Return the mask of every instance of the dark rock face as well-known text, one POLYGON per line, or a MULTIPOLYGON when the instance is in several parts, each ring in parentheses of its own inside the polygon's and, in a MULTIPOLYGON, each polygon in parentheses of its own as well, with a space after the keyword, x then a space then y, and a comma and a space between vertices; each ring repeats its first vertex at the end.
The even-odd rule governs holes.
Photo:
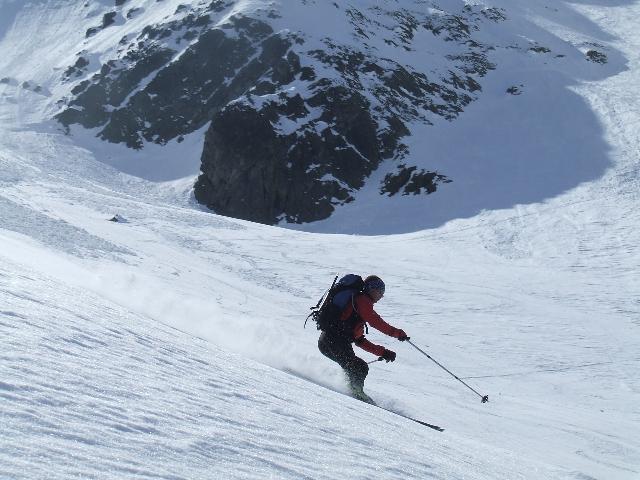
POLYGON ((74 65, 67 68, 64 74, 64 79, 68 80, 72 77, 80 77, 86 72, 86 68, 90 62, 86 59, 80 55, 74 65))
MULTIPOLYGON (((270 224, 282 221, 299 223, 328 218, 336 206, 349 202, 384 160, 397 162, 398 172, 387 176, 378 188, 383 195, 429 194, 450 180, 446 176, 407 164, 408 148, 402 142, 413 122, 430 124, 436 119, 454 120, 481 90, 479 79, 495 66, 487 58, 491 48, 473 37, 483 24, 505 21, 503 10, 467 6, 461 2, 459 12, 428 11, 420 1, 417 10, 402 9, 390 10, 375 5, 360 10, 335 3, 336 15, 345 16, 352 30, 348 44, 327 38, 312 38, 296 28, 274 30, 273 22, 280 21, 285 12, 263 10, 252 17, 230 14, 235 2, 216 0, 185 3, 161 23, 145 26, 138 34, 123 36, 116 54, 90 75, 91 64, 80 55, 64 74, 64 81, 77 82, 57 118, 66 128, 74 124, 97 129, 99 138, 138 149, 149 143, 167 144, 209 124, 201 159, 201 173, 195 185, 195 198, 218 213, 270 224), (436 71, 390 59, 389 48, 371 48, 371 41, 408 54, 422 50, 425 32, 437 41, 447 43, 446 67, 436 71)), ((90 35, 98 35, 106 27, 112 30, 140 13, 122 11, 123 1, 116 1, 116 12, 108 12, 90 35)))
POLYGON ((407 195, 411 194, 416 195, 424 193, 427 194, 434 193, 437 189, 438 184, 452 182, 447 177, 436 172, 430 172, 423 169, 418 170, 416 166, 407 167, 406 165, 400 165, 397 173, 393 174, 387 174, 383 182, 382 192, 392 196, 402 191, 402 195, 407 195))
MULTIPOLYGON (((195 186, 196 199, 218 213, 265 223, 303 223, 327 218, 337 206, 352 201, 356 192, 384 159, 401 159, 408 152, 401 139, 409 133, 405 122, 418 121, 428 123, 433 115, 453 120, 481 88, 476 79, 495 67, 486 58, 487 48, 476 43, 458 55, 449 55, 448 60, 457 68, 449 70, 444 77, 432 79, 423 72, 413 70, 387 58, 324 38, 322 49, 306 49, 305 40, 297 38, 284 58, 273 64, 252 90, 214 116, 206 138, 202 159, 202 172, 195 186), (305 84, 306 96, 289 93, 287 86, 305 84)), ((416 30, 427 29, 449 41, 469 41, 473 28, 460 16, 420 19, 406 12, 396 12, 400 28, 395 24, 389 27, 389 42, 410 50, 416 30)), ((401 165, 399 173, 386 178, 380 188, 381 194, 428 194, 436 191, 437 186, 452 181, 444 175, 401 165)), ((367 39, 378 34, 379 27, 367 13, 352 8, 347 11, 355 35, 367 39)), ((491 21, 502 21, 498 11, 488 15, 491 21)))
POLYGON ((72 91, 77 95, 57 117, 64 125, 80 124, 88 128, 102 127, 99 136, 105 140, 117 143, 121 142, 132 148, 142 148, 144 141, 163 144, 175 137, 192 132, 203 126, 222 107, 252 86, 263 73, 286 52, 290 42, 274 34, 267 23, 247 18, 232 18, 228 27, 238 34, 237 38, 228 35, 226 29, 208 29, 209 15, 189 15, 182 21, 155 27, 146 27, 140 35, 139 42, 131 44, 121 60, 107 62, 92 79, 81 83, 72 91), (177 31, 189 39, 189 32, 199 40, 174 59, 176 52, 162 45, 158 40, 174 35, 177 31), (141 82, 156 71, 156 76, 140 89, 141 82))
POLYGON ((603 53, 596 50, 590 50, 586 52, 586 56, 587 60, 596 63, 606 64, 608 60, 606 54, 603 53))
POLYGON ((293 97, 283 104, 258 111, 246 105, 234 103, 216 116, 206 136, 202 159, 202 172, 195 186, 196 199, 219 213, 265 223, 274 223, 280 220, 296 223, 308 222, 329 216, 333 210, 333 202, 351 202, 349 185, 359 189, 379 162, 378 142, 376 137, 377 125, 368 113, 368 104, 362 96, 343 88, 335 87, 319 93, 308 105, 320 104, 326 107, 319 121, 333 124, 341 128, 342 135, 337 135, 330 127, 319 131, 311 124, 304 130, 285 135, 276 132, 272 123, 280 113, 288 112, 288 119, 303 118, 308 112, 301 97, 293 97), (247 138, 247 132, 251 132, 251 139, 247 138))
POLYGON ((100 26, 94 27, 89 28, 86 32, 85 37, 90 37, 98 33, 99 31, 104 29, 115 23, 116 15, 117 17, 117 12, 109 12, 105 13, 102 19, 102 23, 100 26))

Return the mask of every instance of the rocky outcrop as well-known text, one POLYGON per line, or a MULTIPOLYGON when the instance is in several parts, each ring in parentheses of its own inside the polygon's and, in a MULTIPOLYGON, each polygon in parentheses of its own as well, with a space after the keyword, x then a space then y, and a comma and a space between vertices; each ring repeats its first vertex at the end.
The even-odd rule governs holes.
POLYGON ((590 50, 585 53, 587 60, 595 63, 606 64, 608 60, 606 54, 596 50, 590 50))
POLYGON ((259 111, 240 101, 226 108, 216 116, 206 136, 202 159, 202 172, 194 188, 197 200, 221 214, 267 223, 275 223, 281 220, 294 223, 308 222, 329 216, 333 210, 333 203, 352 201, 351 190, 362 187, 366 178, 378 165, 380 158, 377 135, 378 126, 369 113, 369 105, 364 97, 343 87, 333 87, 320 91, 306 102, 299 96, 291 97, 279 104, 272 104, 259 111), (306 125, 285 135, 277 126, 283 118, 306 125), (322 105, 322 113, 311 121, 305 122, 311 110, 322 105), (335 130, 328 125, 336 125, 335 130))
MULTIPOLYGON (((182 5, 161 23, 146 26, 136 35, 123 36, 116 54, 97 68, 80 53, 75 63, 64 72, 63 80, 75 83, 58 119, 67 128, 74 124, 97 129, 99 138, 139 149, 149 142, 164 144, 197 130, 209 123, 201 159, 201 173, 194 187, 196 199, 218 213, 266 223, 314 221, 328 217, 337 206, 349 202, 384 160, 398 162, 398 173, 387 176, 379 187, 381 194, 429 194, 452 179, 406 163, 410 153, 403 141, 412 122, 431 124, 435 119, 454 120, 481 90, 479 79, 494 67, 487 57, 491 48, 474 37, 484 22, 494 23, 506 19, 502 10, 461 5, 456 14, 437 9, 382 7, 374 4, 362 9, 334 2, 335 14, 344 17, 350 30, 343 39, 317 38, 298 28, 281 28, 286 13, 263 8, 247 15, 235 11, 235 2, 216 0, 182 5), (426 33, 447 46, 444 58, 433 58, 440 66, 397 60, 393 52, 401 52, 408 58, 420 57, 424 48, 421 38, 426 33)), ((116 2, 116 12, 109 12, 93 35, 108 27, 110 31, 133 16, 121 10, 122 2, 116 2)), ((315 10, 327 6, 305 3, 312 17, 315 10)))
MULTIPOLYGON (((402 159, 408 151, 401 141, 409 132, 407 122, 419 121, 429 123, 434 116, 453 120, 481 88, 477 80, 494 67, 486 57, 487 48, 477 43, 464 47, 459 54, 447 56, 452 68, 435 78, 386 57, 329 39, 323 39, 321 48, 307 48, 305 37, 293 41, 287 56, 271 68, 254 88, 215 115, 206 137, 202 158, 202 172, 195 186, 196 199, 218 213, 266 223, 286 222, 301 223, 327 218, 337 206, 352 201, 356 192, 384 159, 402 159)), ((422 19, 403 11, 383 33, 388 41, 402 48, 411 49, 413 36, 421 28, 446 37, 446 41, 468 41, 472 28, 460 17, 422 19)), ((452 181, 443 175, 402 165, 398 174, 387 176, 379 189, 384 195, 435 193, 437 186, 452 181)), ((361 12, 351 8, 346 11, 356 36, 368 39, 381 34, 377 19, 381 12, 361 12)), ((500 21, 497 13, 491 21, 500 21)))
POLYGON ((381 193, 391 196, 401 193, 403 195, 413 194, 414 195, 435 193, 439 184, 452 182, 446 176, 437 173, 419 169, 415 166, 408 167, 405 165, 399 165, 396 173, 387 174, 384 179, 381 193))
POLYGON ((234 17, 223 28, 209 29, 210 20, 206 11, 200 16, 188 15, 182 20, 159 26, 151 26, 144 29, 136 42, 131 43, 121 59, 109 61, 102 65, 100 72, 76 86, 72 91, 76 96, 57 117, 65 125, 80 124, 88 128, 102 127, 98 135, 105 140, 116 143, 123 143, 132 148, 142 148, 145 141, 163 144, 172 139, 199 129, 213 117, 216 112, 254 85, 264 72, 284 54, 289 46, 289 40, 274 33, 271 27, 262 21, 241 17, 234 17), (179 54, 159 40, 176 34, 176 41, 194 37, 198 40, 179 54), (144 80, 153 75, 145 85, 144 80))

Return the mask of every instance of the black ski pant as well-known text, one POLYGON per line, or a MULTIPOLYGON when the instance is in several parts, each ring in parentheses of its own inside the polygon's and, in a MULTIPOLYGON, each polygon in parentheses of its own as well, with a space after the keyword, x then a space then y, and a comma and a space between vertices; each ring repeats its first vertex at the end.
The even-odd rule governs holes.
POLYGON ((323 355, 340 365, 345 372, 351 385, 362 388, 369 369, 368 364, 362 359, 356 356, 351 343, 343 337, 336 335, 332 335, 326 332, 322 332, 318 341, 318 348, 323 355))

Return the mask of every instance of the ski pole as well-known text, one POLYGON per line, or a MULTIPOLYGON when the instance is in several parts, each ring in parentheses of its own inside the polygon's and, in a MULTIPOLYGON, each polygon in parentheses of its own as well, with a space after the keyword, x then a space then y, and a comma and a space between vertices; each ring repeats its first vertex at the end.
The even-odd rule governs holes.
POLYGON ((488 402, 488 395, 484 395, 484 396, 471 387, 457 376, 450 371, 445 367, 409 340, 407 342, 428 358, 431 360, 444 370, 451 375, 476 394, 481 397, 481 403, 485 403, 488 402))
POLYGON ((384 360, 384 359, 385 358, 382 357, 378 358, 378 359, 367 362, 367 364, 369 364, 376 363, 376 362, 384 360))

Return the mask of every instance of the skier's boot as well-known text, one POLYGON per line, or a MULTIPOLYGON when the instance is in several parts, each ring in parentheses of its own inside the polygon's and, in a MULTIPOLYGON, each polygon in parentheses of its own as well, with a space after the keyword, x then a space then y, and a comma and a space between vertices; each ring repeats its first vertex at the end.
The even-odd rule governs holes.
POLYGON ((350 383, 350 389, 353 397, 364 402, 372 405, 376 405, 374 401, 363 391, 363 386, 358 384, 350 383))

